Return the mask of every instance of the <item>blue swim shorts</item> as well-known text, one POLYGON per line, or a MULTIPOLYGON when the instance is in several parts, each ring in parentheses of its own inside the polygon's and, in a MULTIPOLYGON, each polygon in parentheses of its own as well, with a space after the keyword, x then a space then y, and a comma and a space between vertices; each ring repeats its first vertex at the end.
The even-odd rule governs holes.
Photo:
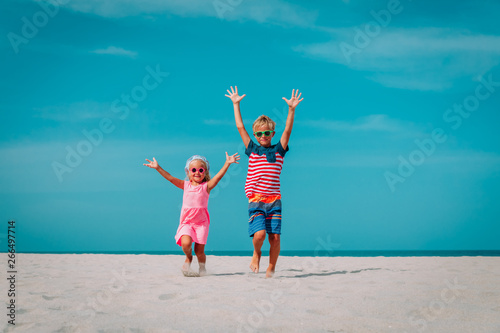
POLYGON ((249 199, 249 236, 252 238, 257 231, 264 230, 269 234, 281 234, 281 222, 282 218, 281 211, 281 200, 280 196, 268 197, 258 196, 260 197, 255 196, 249 199))

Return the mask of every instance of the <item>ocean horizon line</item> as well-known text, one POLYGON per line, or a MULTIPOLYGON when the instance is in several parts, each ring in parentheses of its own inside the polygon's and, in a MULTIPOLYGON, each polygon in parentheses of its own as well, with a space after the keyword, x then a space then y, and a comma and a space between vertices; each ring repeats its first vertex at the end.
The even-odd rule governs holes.
MULTIPOLYGON (((333 251, 301 250, 282 250, 279 256, 314 257, 409 257, 451 257, 474 256, 500 256, 500 250, 337 250, 333 251)), ((100 251, 16 251, 20 254, 26 253, 37 254, 96 254, 119 255, 184 255, 182 251, 107 251, 102 250, 100 251)), ((225 256, 252 256, 253 250, 234 250, 230 251, 218 250, 209 250, 205 251, 206 255, 225 256)), ((269 251, 262 251, 262 256, 269 256, 269 251)))

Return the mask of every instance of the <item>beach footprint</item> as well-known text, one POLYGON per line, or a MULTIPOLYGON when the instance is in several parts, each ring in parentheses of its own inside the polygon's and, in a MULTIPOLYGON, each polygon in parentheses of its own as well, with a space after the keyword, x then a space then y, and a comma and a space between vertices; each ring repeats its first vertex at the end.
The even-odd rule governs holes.
POLYGON ((53 300, 60 297, 56 296, 50 296, 42 295, 42 298, 49 301, 53 300))
POLYGON ((158 296, 159 300, 163 300, 163 301, 172 299, 176 298, 176 295, 174 294, 162 294, 158 296))

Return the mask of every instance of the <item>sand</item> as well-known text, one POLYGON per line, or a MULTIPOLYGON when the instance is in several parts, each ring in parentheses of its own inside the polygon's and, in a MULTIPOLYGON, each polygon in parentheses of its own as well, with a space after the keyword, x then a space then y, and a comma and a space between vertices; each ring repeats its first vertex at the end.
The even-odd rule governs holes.
MULTIPOLYGON (((113 255, 81 254, 77 255, 17 254, 15 327, 8 324, 8 310, 4 306, 0 328, 5 332, 397 332, 500 332, 500 257, 280 257, 275 278, 265 279, 265 270, 268 258, 263 256, 259 275, 249 271, 250 257, 207 256, 207 276, 194 278, 184 277, 180 270, 185 257, 173 255, 113 255)), ((9 300, 7 293, 9 280, 2 278, 1 289, 5 305, 9 300)))

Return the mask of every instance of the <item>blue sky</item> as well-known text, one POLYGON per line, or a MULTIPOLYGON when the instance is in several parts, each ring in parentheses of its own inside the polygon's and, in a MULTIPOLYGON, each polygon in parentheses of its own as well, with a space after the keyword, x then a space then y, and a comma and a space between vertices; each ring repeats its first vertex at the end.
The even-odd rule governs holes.
POLYGON ((226 152, 242 154, 241 164, 232 167, 210 198, 211 229, 206 250, 252 250, 247 233, 247 202, 243 191, 248 160, 234 124, 232 104, 224 95, 231 84, 247 95, 240 105, 247 129, 261 113, 276 119, 279 138, 287 112, 282 97, 290 97, 292 89, 300 89, 305 100, 298 106, 282 176, 283 216, 282 250, 314 250, 329 240, 343 250, 499 249, 500 193, 500 26, 497 15, 500 10, 499 1, 327 1, 137 1, 16 1, 6 0, 0 6, 1 49, 0 194, 0 221, 17 220, 19 251, 180 251, 173 239, 179 220, 182 192, 142 164, 145 158, 155 157, 173 176, 182 177, 185 160, 194 154, 206 155, 215 173, 223 164, 226 152))

